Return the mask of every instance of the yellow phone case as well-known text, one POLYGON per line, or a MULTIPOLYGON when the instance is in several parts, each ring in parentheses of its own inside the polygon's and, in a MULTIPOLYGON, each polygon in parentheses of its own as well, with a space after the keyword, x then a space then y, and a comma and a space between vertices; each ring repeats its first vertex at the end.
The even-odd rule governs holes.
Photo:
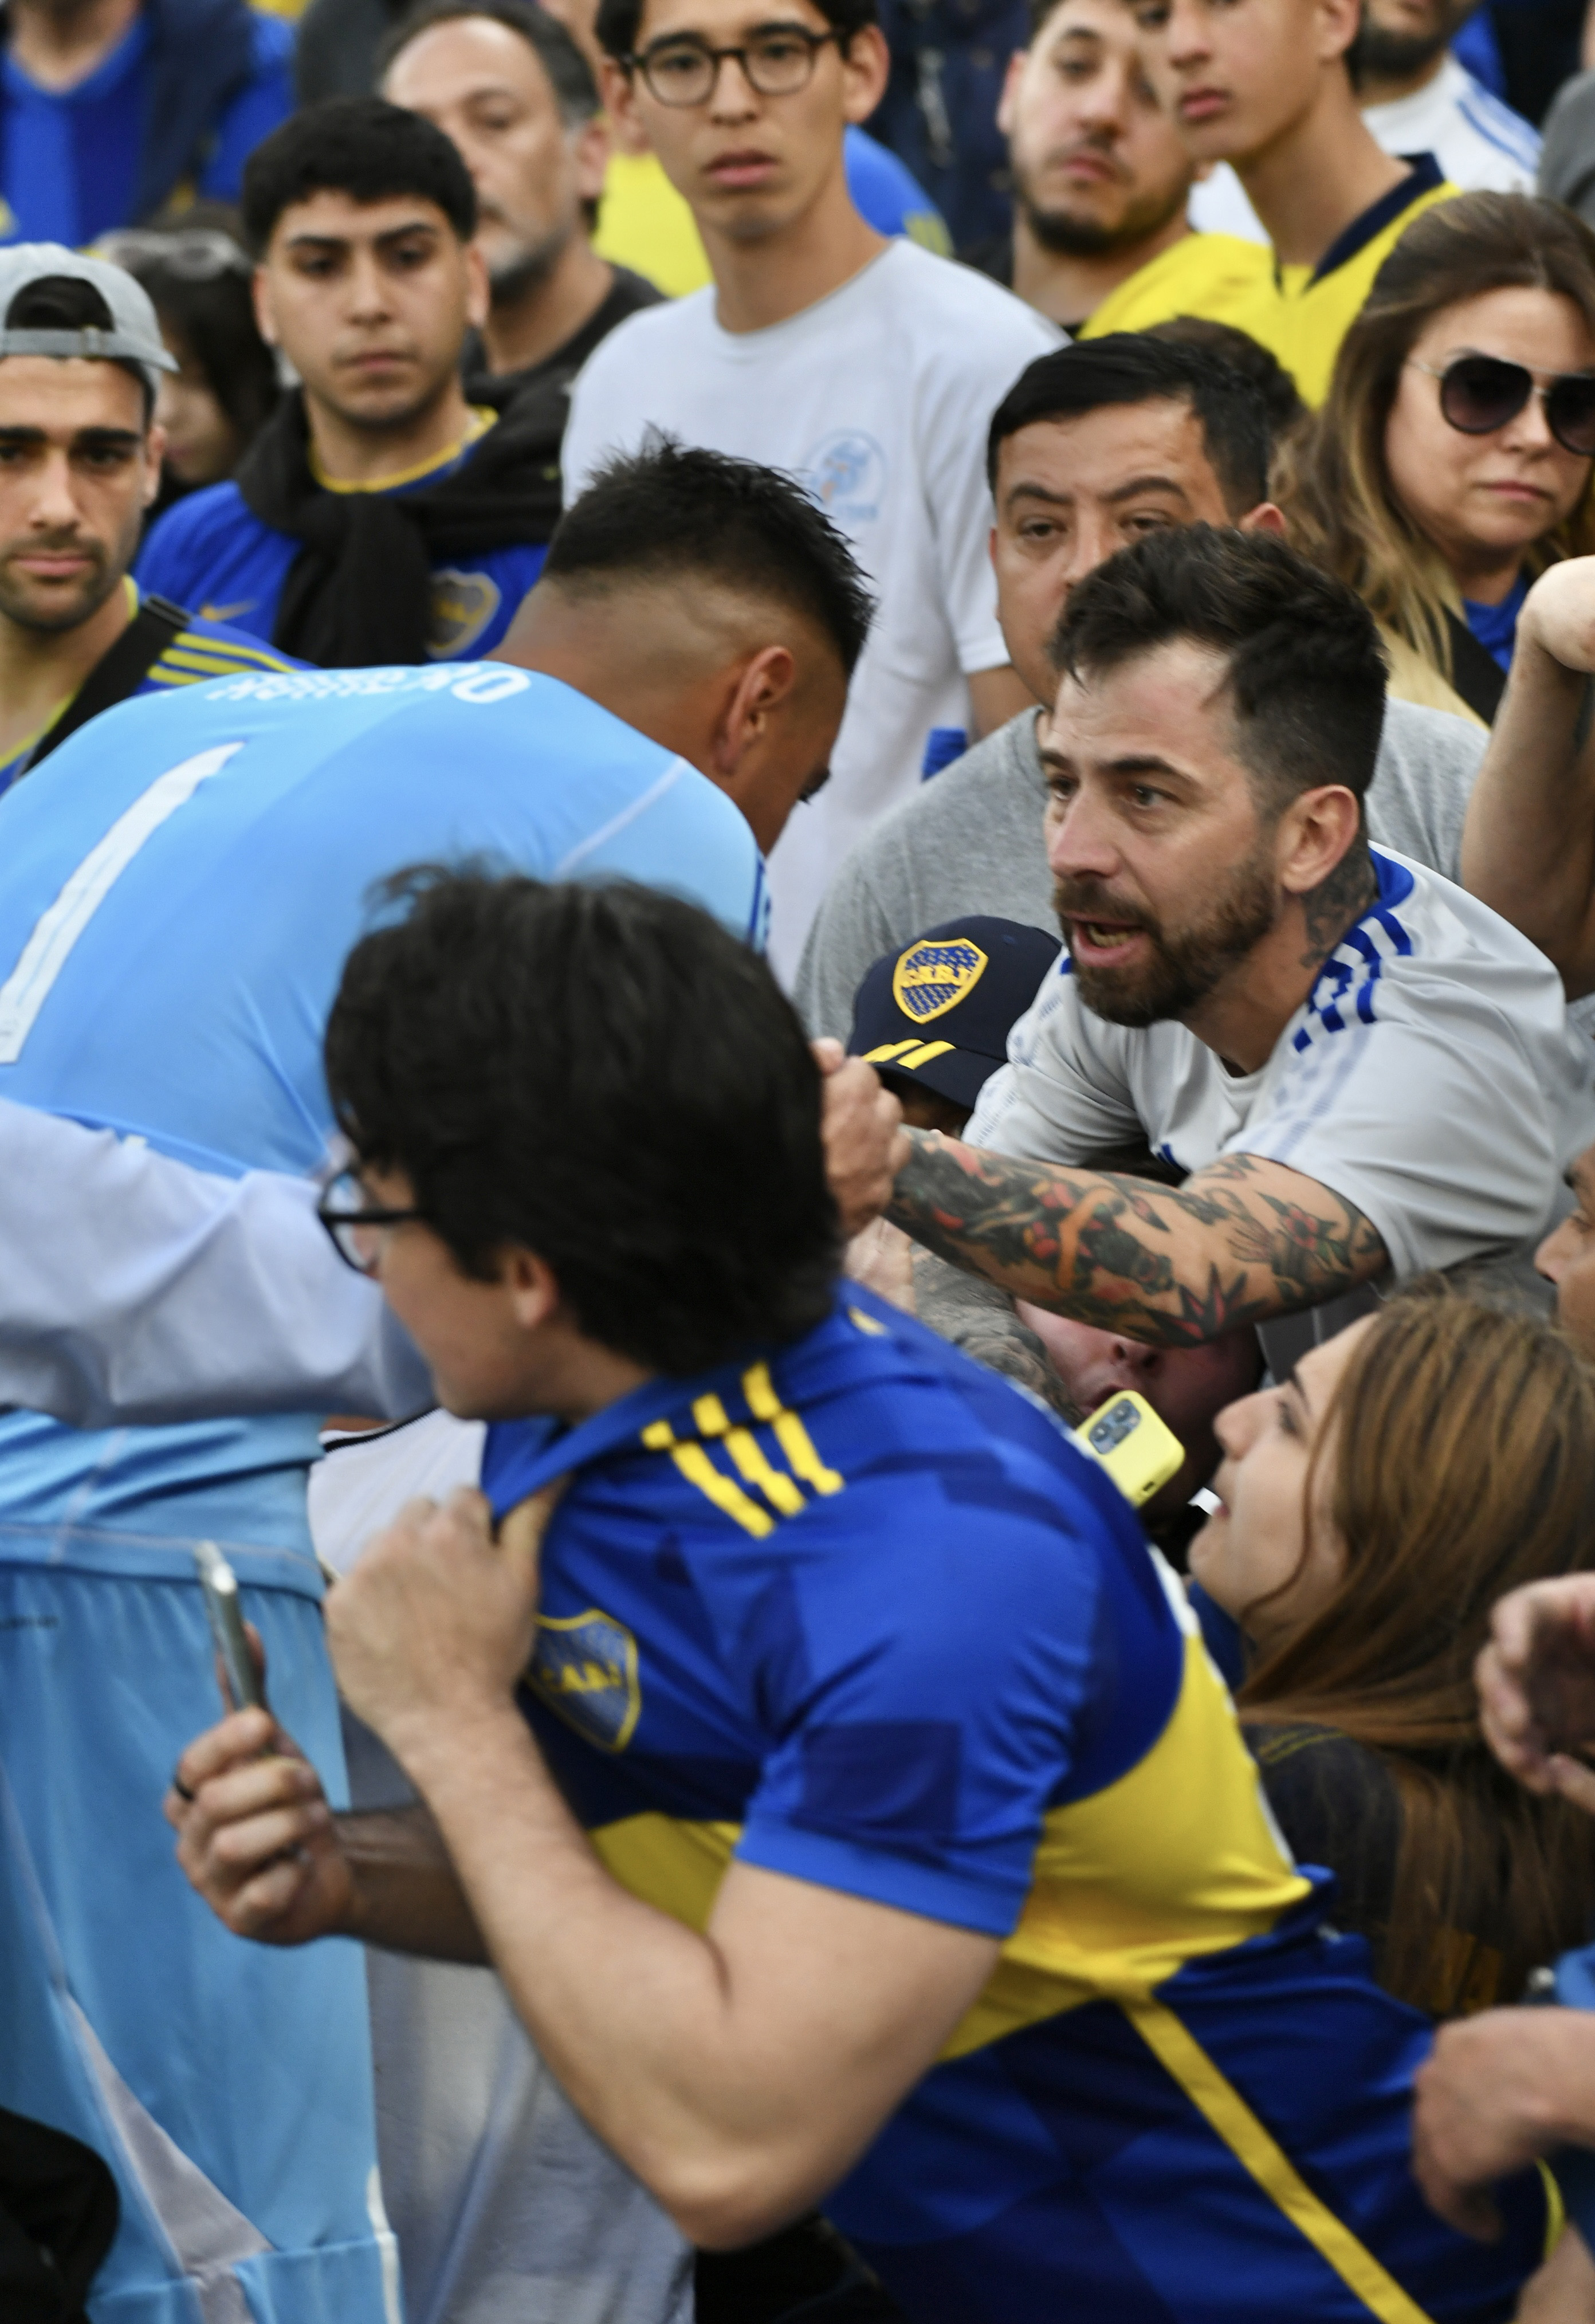
POLYGON ((1185 1460, 1185 1448, 1142 1395, 1127 1391, 1111 1399, 1074 1432, 1074 1441, 1088 1456, 1099 1462, 1133 1506, 1139 1508, 1176 1474, 1185 1460))

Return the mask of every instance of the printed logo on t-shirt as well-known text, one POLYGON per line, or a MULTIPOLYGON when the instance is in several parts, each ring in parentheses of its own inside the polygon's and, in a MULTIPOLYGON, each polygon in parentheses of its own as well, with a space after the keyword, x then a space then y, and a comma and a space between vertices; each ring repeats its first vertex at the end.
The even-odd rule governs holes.
POLYGON ((588 1741, 614 1753, 625 1748, 641 1711, 637 1650, 633 1635, 624 1625, 596 1609, 571 1618, 539 1617, 536 1641, 522 1682, 588 1741))
POLYGON ((876 439, 862 430, 836 429, 823 438, 804 464, 803 474, 811 492, 832 520, 844 524, 868 522, 878 517, 886 484, 888 466, 885 453, 876 439))
POLYGON ((427 652, 435 660, 458 659, 479 640, 500 606, 502 593, 497 584, 487 575, 442 567, 433 576, 427 652))

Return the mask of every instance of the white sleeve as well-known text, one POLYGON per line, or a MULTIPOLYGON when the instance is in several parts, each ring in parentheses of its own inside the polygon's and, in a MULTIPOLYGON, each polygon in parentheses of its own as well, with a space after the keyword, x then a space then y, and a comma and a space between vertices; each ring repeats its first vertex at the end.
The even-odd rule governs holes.
POLYGON ((1129 1088, 1108 1066, 1085 1036, 1077 991, 1065 957, 1046 976, 1030 1010, 1019 1019, 1009 1035, 1008 1063, 986 1082, 963 1135, 964 1143, 1014 1157, 1069 1166, 1083 1165, 1096 1156, 1147 1136, 1129 1088))
POLYGON ((979 361, 965 357, 932 367, 921 453, 927 500, 936 540, 939 592, 961 669, 965 675, 1007 664, 1010 657, 997 618, 996 587, 989 548, 992 512, 985 464, 988 434, 992 413, 1028 364, 1062 344, 1061 335, 1012 300, 1016 314, 998 317, 999 328, 985 334, 979 361))
POLYGON ((1564 1127, 1573 1093, 1571 1051, 1564 1090, 1548 1087, 1544 1058, 1535 1059, 1508 1018, 1436 982, 1424 998, 1423 1019, 1351 1023, 1295 1056, 1281 1079, 1276 1101, 1230 1139, 1225 1149, 1277 1161, 1316 1181, 1357 1207, 1379 1232, 1397 1280, 1515 1246, 1544 1231, 1552 1217, 1569 1144, 1564 1127))
POLYGON ((141 1144, 0 1100, 0 1405, 26 1406, 80 1427, 157 1424, 275 1411, 345 1412, 399 1418, 436 1401, 428 1370, 376 1287, 341 1262, 315 1214, 318 1190, 313 1182, 262 1171, 232 1180, 189 1168, 141 1144))

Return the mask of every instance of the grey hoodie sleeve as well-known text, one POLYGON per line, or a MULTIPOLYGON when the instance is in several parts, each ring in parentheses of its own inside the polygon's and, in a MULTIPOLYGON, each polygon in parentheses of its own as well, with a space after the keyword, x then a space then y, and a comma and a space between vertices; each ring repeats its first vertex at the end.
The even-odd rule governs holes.
POLYGON ((316 1216, 318 1190, 314 1182, 261 1171, 234 1180, 190 1169, 141 1143, 0 1100, 0 1405, 26 1406, 80 1427, 157 1424, 275 1411, 345 1412, 395 1418, 429 1407, 435 1400, 429 1370, 375 1286, 341 1262, 316 1216))

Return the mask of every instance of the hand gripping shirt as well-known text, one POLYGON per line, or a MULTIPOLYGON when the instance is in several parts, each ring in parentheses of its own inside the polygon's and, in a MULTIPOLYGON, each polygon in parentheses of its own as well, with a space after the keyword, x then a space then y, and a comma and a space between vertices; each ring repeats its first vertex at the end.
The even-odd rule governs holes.
POLYGON ((1378 1230, 1397 1279, 1517 1245, 1548 1225, 1567 1165, 1595 1136, 1589 1047, 1570 1026, 1561 981, 1544 955, 1488 907, 1440 876, 1394 853, 1374 849, 1378 899, 1342 938, 1261 1069, 1236 1076, 1186 1027, 1171 1020, 1136 1029, 1112 1025, 1084 1004, 1066 952, 1009 1038, 1009 1063, 988 1081, 964 1135, 970 1145, 1037 1162, 1081 1166, 1104 1151, 1143 1139, 1183 1171, 1195 1171, 1224 1153, 1244 1153, 1294 1167, 1356 1206, 1378 1230))
MULTIPOLYGON (((762 863, 749 827, 725 795, 694 770, 558 680, 490 665, 242 675, 124 705, 90 722, 0 802, 0 1096, 142 1139, 168 1157, 234 1179, 253 1169, 310 1175, 323 1164, 333 1126, 320 1060, 323 1031, 346 954, 373 918, 375 883, 409 864, 475 861, 548 879, 630 877, 674 890, 758 942, 765 913, 762 863)), ((107 1527, 124 1537, 128 1571, 192 1573, 186 1549, 160 1538, 203 1533, 309 1562, 303 1472, 318 1454, 315 1415, 198 1422, 187 1426, 78 1433, 34 1414, 0 1414, 0 1557, 43 1558, 60 1524, 107 1527)), ((272 1283, 270 1301, 318 1306, 316 1279, 272 1283)), ((163 1310, 153 1297, 142 1333, 158 1345, 163 1310)), ((57 1231, 70 1243, 78 1223, 64 1206, 57 1231)), ((162 1250, 151 1277, 167 1280, 171 1253, 162 1250)))
POLYGON ((799 1342, 691 1381, 655 1379, 573 1431, 527 1422, 489 1429, 483 1486, 501 1516, 560 1473, 571 1476, 544 1544, 539 1631, 520 1701, 555 1778, 608 1868, 632 1893, 701 1929, 731 1858, 999 1939, 1003 1950, 984 1993, 825 2206, 916 2324, 1277 2324, 1289 2319, 1502 2319, 1539 2252, 1544 2205, 1535 2176, 1507 2188, 1507 2235, 1489 2248, 1459 2237, 1425 2209, 1407 2164, 1411 2077, 1430 2043, 1426 2022, 1376 1987, 1361 1940, 1332 1938, 1321 1923, 1325 1877, 1296 1869, 1271 1822, 1231 1705, 1178 1591, 1114 1487, 1028 1399, 853 1285, 799 1342))

